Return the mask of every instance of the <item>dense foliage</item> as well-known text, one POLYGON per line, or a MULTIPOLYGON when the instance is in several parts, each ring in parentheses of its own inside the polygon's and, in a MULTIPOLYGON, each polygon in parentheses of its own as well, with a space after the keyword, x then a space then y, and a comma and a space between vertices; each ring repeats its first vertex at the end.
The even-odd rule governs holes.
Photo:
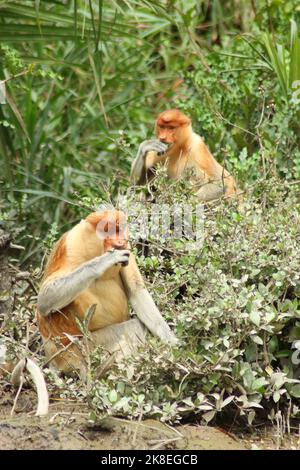
MULTIPOLYGON (((171 352, 155 340, 126 366, 121 364, 108 375, 85 389, 71 379, 67 382, 68 392, 88 396, 93 410, 133 416, 155 415, 165 420, 176 420, 197 413, 210 422, 218 411, 239 410, 251 423, 257 411, 274 419, 279 409, 288 417, 298 415, 300 391, 298 360, 300 333, 299 247, 300 105, 297 100, 300 76, 299 6, 297 0, 256 0, 247 2, 210 0, 101 2, 75 0, 62 2, 0 2, 0 80, 6 80, 6 104, 0 105, 1 223, 15 232, 16 241, 26 247, 17 262, 21 266, 39 266, 44 249, 51 247, 56 237, 104 200, 114 201, 128 190, 130 165, 140 141, 153 136, 153 116, 168 107, 178 107, 192 117, 195 130, 203 136, 217 159, 236 175, 245 196, 242 211, 233 203, 210 204, 205 209, 205 240, 200 252, 189 252, 176 240, 164 240, 159 244, 149 242, 144 252, 137 243, 140 266, 162 312, 176 330, 182 344, 171 352)), ((155 183, 163 203, 191 200, 187 188, 180 184, 171 187, 162 172, 155 183)), ((24 330, 16 331, 17 311, 12 320, 15 340, 24 330)), ((32 308, 24 314, 33 318, 32 308)), ((56 385, 67 386, 55 378, 56 385)))
MULTIPOLYGON (((274 419, 278 401, 290 408, 289 412, 293 417, 298 414, 297 399, 300 395, 299 368, 300 310, 299 306, 299 265, 300 259, 299 240, 299 189, 277 180, 273 180, 255 189, 268 192, 262 205, 260 196, 249 195, 242 212, 236 212, 235 205, 216 205, 205 210, 205 240, 202 249, 184 253, 184 245, 179 250, 177 241, 168 238, 160 247, 156 243, 148 247, 147 257, 140 256, 140 264, 152 288, 156 301, 179 335, 181 346, 173 350, 173 354, 153 341, 150 353, 143 352, 131 361, 131 366, 123 365, 103 383, 97 383, 93 389, 94 403, 97 408, 137 415, 153 414, 166 419, 175 419, 193 412, 205 412, 203 416, 208 422, 227 405, 234 406, 252 422, 256 412, 262 410, 274 419)), ((166 201, 174 197, 174 188, 166 201)), ((164 187, 164 203, 168 190, 164 187)))

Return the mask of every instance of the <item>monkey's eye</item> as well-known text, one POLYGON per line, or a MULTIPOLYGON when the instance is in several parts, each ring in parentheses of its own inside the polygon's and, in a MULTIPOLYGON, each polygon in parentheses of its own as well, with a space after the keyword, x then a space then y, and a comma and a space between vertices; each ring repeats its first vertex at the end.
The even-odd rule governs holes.
POLYGON ((168 125, 164 126, 160 126, 160 129, 165 130, 172 130, 176 129, 177 126, 173 126, 168 125))
POLYGON ((97 235, 102 239, 105 238, 110 238, 114 236, 119 233, 119 225, 115 222, 107 221, 103 220, 105 221, 101 221, 97 224, 96 231, 97 235))

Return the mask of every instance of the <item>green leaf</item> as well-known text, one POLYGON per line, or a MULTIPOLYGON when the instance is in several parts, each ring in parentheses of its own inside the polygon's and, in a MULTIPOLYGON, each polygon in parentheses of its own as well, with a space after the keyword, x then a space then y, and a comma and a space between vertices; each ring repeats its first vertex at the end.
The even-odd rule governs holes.
POLYGON ((252 341, 257 344, 259 345, 263 345, 263 341, 262 338, 258 337, 260 336, 255 335, 253 336, 251 336, 252 341))
POLYGON ((260 314, 258 310, 254 309, 250 312, 250 314, 249 316, 251 321, 258 327, 259 327, 260 323, 260 314))
POLYGON ((275 386, 278 391, 286 381, 286 377, 284 373, 280 372, 276 372, 278 373, 273 373, 271 377, 271 381, 275 386))
POLYGON ((297 23, 293 20, 291 20, 291 35, 290 58, 290 72, 289 81, 290 87, 296 80, 300 80, 300 40, 298 36, 298 30, 297 23))
POLYGON ((248 421, 248 424, 251 426, 256 414, 257 413, 253 410, 251 410, 248 415, 247 417, 248 421))
POLYGON ((118 395, 116 391, 115 390, 111 390, 109 393, 108 398, 111 403, 115 403, 118 399, 118 395))
POLYGON ((289 392, 291 396, 295 397, 296 398, 300 398, 300 384, 296 384, 298 385, 295 385, 291 388, 289 392))
POLYGON ((88 309, 85 315, 84 322, 85 327, 88 331, 89 329, 89 325, 92 318, 94 314, 97 307, 97 304, 92 304, 88 309))
POLYGON ((272 337, 268 343, 268 351, 271 353, 275 353, 278 349, 279 345, 277 336, 272 336, 272 337))
POLYGON ((26 126, 19 110, 13 98, 10 93, 6 89, 6 98, 8 103, 11 108, 16 119, 24 133, 29 142, 30 140, 26 127, 26 126))
POLYGON ((258 391, 263 387, 268 384, 268 381, 263 377, 261 377, 257 379, 254 379, 251 385, 251 390, 254 391, 258 391))
POLYGON ((269 57, 274 71, 279 81, 282 90, 285 96, 287 95, 287 72, 286 65, 284 57, 284 52, 281 46, 277 43, 277 48, 275 47, 274 42, 273 36, 269 33, 264 33, 262 37, 264 45, 269 57))
POLYGON ((213 411, 208 411, 208 412, 203 414, 203 416, 202 416, 204 420, 208 423, 214 418, 216 414, 216 410, 211 410, 213 411))
POLYGON ((276 358, 285 358, 290 356, 291 355, 291 351, 287 349, 278 351, 275 355, 276 358))
POLYGON ((234 396, 230 396, 228 397, 222 402, 220 407, 221 409, 223 408, 233 401, 235 397, 234 396))

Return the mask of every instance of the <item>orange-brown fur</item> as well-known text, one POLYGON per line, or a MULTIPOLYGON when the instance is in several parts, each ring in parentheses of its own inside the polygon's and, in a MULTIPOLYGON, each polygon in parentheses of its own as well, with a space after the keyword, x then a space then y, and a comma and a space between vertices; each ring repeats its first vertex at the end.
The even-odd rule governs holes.
POLYGON ((76 305, 73 301, 72 303, 62 309, 58 312, 53 312, 50 316, 46 317, 41 315, 37 311, 37 321, 39 329, 41 334, 44 339, 57 338, 63 346, 67 346, 70 342, 70 339, 64 334, 66 333, 73 336, 79 337, 83 336, 75 320, 77 311, 76 305))
POLYGON ((51 253, 47 262, 44 273, 44 279, 48 277, 60 268, 64 261, 65 256, 66 252, 66 236, 67 234, 65 232, 59 240, 55 245, 52 252, 51 253))
POLYGON ((43 338, 45 351, 49 362, 57 368, 67 373, 75 369, 84 377, 87 371, 86 358, 89 352, 97 346, 103 347, 109 354, 111 359, 118 360, 130 354, 145 341, 147 329, 167 344, 177 344, 177 339, 164 320, 145 286, 134 257, 128 247, 128 234, 125 215, 121 212, 113 210, 107 210, 97 213, 92 213, 63 236, 55 247, 49 259, 42 284, 37 298, 39 312, 37 313, 39 329, 43 338), (85 319, 86 314, 91 305, 95 305, 95 310, 89 321, 88 328, 90 333, 81 340, 82 333, 79 322, 85 319), (137 317, 129 319, 128 303, 129 301, 137 317))
POLYGON ((213 192, 215 188, 208 183, 219 184, 220 189, 216 191, 228 197, 236 194, 237 190, 234 178, 217 162, 209 151, 203 140, 200 136, 193 132, 190 118, 177 109, 173 109, 162 112, 158 117, 156 123, 156 134, 158 139, 170 145, 165 155, 154 157, 152 155, 148 161, 146 157, 146 170, 160 162, 164 162, 167 167, 168 176, 173 179, 181 177, 186 169, 192 168, 197 172, 193 180, 196 194, 203 195, 205 200, 205 187, 207 184, 207 190, 213 192))
MULTIPOLYGON (((90 332, 109 325, 127 320, 128 316, 127 300, 119 272, 121 266, 115 266, 106 272, 104 276, 92 283, 90 287, 77 296, 71 303, 59 311, 44 316, 37 312, 38 325, 42 336, 46 342, 53 340, 62 346, 67 346, 71 340, 64 334, 80 337, 82 334, 76 322, 76 317, 82 321, 90 305, 96 304, 96 309, 89 326, 90 332)), ((122 221, 121 213, 117 211, 106 211, 100 214, 95 212, 91 214, 83 221, 61 237, 50 256, 45 271, 43 282, 74 270, 82 263, 102 254, 109 249, 113 247, 116 242, 120 243, 125 247, 128 240, 123 239, 124 234, 117 233, 114 239, 100 240, 96 235, 96 225, 103 220, 116 221, 117 229, 122 221)))

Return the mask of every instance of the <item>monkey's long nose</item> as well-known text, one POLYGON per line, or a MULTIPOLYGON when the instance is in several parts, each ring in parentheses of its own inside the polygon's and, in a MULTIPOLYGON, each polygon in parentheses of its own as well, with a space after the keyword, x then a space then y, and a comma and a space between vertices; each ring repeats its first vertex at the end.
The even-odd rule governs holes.
POLYGON ((123 239, 118 239, 114 241, 114 248, 117 249, 126 249, 127 245, 127 240, 123 239))

